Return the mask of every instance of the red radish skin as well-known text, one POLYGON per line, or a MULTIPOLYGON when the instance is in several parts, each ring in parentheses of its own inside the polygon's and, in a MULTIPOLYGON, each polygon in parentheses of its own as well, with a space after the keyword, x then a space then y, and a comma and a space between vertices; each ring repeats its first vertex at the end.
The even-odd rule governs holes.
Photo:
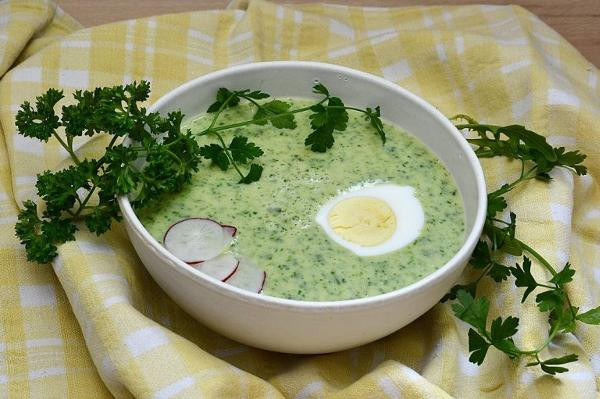
POLYGON ((266 282, 266 279, 267 275, 265 271, 263 271, 263 278, 262 283, 260 289, 257 293, 261 294, 263 290, 266 282))
POLYGON ((235 237, 237 233, 237 229, 235 226, 227 225, 221 225, 227 233, 231 235, 231 237, 235 237))
POLYGON ((224 282, 232 276, 237 270, 239 266, 239 260, 236 264, 235 268, 234 268, 230 274, 220 281, 224 282))
POLYGON ((263 290, 266 278, 266 273, 253 263, 247 260, 241 260, 237 270, 225 281, 227 283, 242 289, 252 292, 259 293, 263 290))
POLYGON ((163 245, 170 230, 177 225, 183 222, 190 220, 201 220, 210 221, 218 224, 224 227, 226 226, 224 226, 212 219, 206 218, 198 218, 196 217, 192 218, 186 218, 173 223, 167 229, 164 235, 163 236, 163 245))
POLYGON ((205 218, 188 218, 179 221, 171 225, 167 230, 163 238, 163 245, 174 255, 183 261, 190 264, 197 264, 220 255, 230 244, 233 239, 229 231, 224 228, 221 224, 211 219, 205 218))
POLYGON ((220 281, 225 281, 234 274, 237 270, 240 262, 230 253, 226 253, 209 260, 193 265, 194 268, 220 281))

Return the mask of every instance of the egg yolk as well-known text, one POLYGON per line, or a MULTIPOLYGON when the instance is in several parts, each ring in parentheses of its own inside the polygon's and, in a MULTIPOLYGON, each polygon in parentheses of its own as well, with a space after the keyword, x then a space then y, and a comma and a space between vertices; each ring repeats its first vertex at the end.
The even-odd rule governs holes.
POLYGON ((363 246, 376 246, 388 240, 394 233, 396 229, 396 218, 394 212, 387 203, 379 199, 370 197, 354 197, 341 201, 332 208, 328 215, 328 220, 330 225, 334 232, 347 241, 363 246))

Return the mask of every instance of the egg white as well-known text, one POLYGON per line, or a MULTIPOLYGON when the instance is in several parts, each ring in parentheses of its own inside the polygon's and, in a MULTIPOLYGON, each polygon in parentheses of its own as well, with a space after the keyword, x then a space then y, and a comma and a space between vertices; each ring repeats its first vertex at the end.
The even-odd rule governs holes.
POLYGON ((413 187, 384 183, 355 186, 331 199, 322 206, 316 215, 315 220, 333 241, 350 250, 359 256, 374 256, 389 253, 400 249, 414 241, 419 235, 424 225, 425 219, 423 210, 419 200, 415 196, 415 191, 413 187), (371 197, 385 202, 392 210, 396 219, 396 229, 392 236, 381 244, 373 246, 362 246, 344 239, 331 228, 329 221, 329 213, 339 202, 354 197, 371 197))

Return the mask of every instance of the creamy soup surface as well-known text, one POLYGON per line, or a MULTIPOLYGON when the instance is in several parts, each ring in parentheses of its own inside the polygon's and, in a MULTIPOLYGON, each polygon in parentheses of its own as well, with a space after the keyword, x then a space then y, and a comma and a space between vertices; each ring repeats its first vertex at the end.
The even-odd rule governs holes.
MULTIPOLYGON (((264 155, 257 160, 264 166, 262 178, 257 182, 247 185, 237 183, 239 178, 233 169, 224 172, 215 167, 201 167, 184 190, 138 212, 141 221, 158 242, 162 242, 165 231, 176 221, 190 217, 209 218, 223 224, 237 226, 238 232, 231 249, 235 253, 252 260, 267 273, 263 294, 290 299, 323 301, 359 298, 389 292, 413 283, 444 265, 461 248, 465 233, 464 213, 461 198, 455 183, 441 161, 419 141, 392 124, 384 121, 387 140, 385 145, 361 114, 349 111, 348 130, 334 133, 335 143, 327 153, 315 153, 303 144, 311 130, 307 112, 296 114, 297 129, 277 129, 270 125, 250 125, 221 132, 228 143, 234 135, 243 135, 263 149, 264 155), (336 242, 315 219, 325 204, 349 189, 376 184, 411 186, 423 210, 424 224, 416 239, 400 249, 379 255, 361 256, 336 242)), ((219 118, 217 126, 251 119, 254 111, 252 106, 246 104, 225 110, 219 118)), ((194 132, 201 132, 211 123, 212 115, 199 115, 186 126, 194 132)), ((285 98, 295 108, 310 104, 309 100, 285 98)), ((215 142, 214 138, 204 136, 199 138, 200 146, 215 142)), ((395 229, 404 228, 402 220, 396 220, 395 229)))

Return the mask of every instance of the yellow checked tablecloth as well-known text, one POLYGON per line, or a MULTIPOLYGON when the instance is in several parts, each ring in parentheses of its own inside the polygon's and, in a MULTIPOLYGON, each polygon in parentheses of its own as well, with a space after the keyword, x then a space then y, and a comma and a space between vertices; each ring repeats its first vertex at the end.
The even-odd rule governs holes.
MULTIPOLYGON (((590 175, 578 178, 564 171, 555 172, 552 184, 531 183, 508 198, 512 208, 521 216, 518 234, 558 265, 570 258, 578 272, 569 295, 584 311, 600 303, 600 93, 597 69, 556 33, 523 8, 489 6, 380 8, 356 8, 318 4, 283 6, 259 0, 236 4, 226 10, 169 15, 84 29, 52 4, 43 1, 27 0, 0 2, 0 321, 0 397, 68 398, 134 397, 147 398, 254 397, 417 398, 458 397, 597 398, 600 379, 600 328, 581 326, 548 349, 553 356, 574 352, 581 356, 570 372, 551 378, 492 351, 481 368, 468 362, 467 327, 453 317, 449 305, 439 305, 404 329, 380 341, 353 350, 321 356, 292 356, 251 349, 211 332, 184 313, 159 289, 139 262, 120 225, 101 238, 81 233, 76 243, 65 244, 52 267, 30 264, 12 231, 19 203, 33 195, 36 172, 62 167, 66 155, 52 139, 47 146, 16 134, 13 120, 19 105, 51 87, 73 90, 146 79, 152 82, 152 101, 184 81, 230 65, 255 61, 281 59, 317 60, 341 64, 383 76, 432 102, 447 115, 463 112, 482 120, 499 124, 520 123, 548 134, 550 143, 587 152, 590 175)), ((519 315, 522 325, 516 341, 527 348, 539 345, 547 335, 546 317, 537 311, 532 300, 519 305, 520 291, 509 284, 483 286, 492 303, 492 314, 519 315)), ((483 162, 490 188, 499 187, 518 166, 496 159, 483 162)), ((91 155, 107 143, 97 140, 80 145, 79 153, 91 155)))

